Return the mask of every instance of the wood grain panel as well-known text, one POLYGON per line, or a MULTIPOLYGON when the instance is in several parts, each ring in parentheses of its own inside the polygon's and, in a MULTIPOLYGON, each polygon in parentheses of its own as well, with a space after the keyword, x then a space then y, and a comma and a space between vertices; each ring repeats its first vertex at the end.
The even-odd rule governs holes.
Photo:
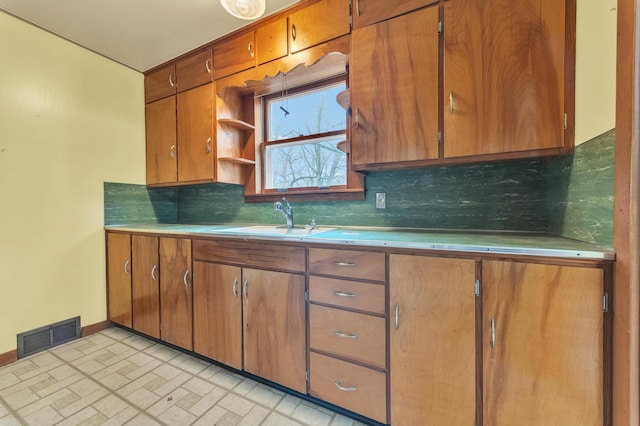
POLYGON ((250 30, 227 39, 220 43, 215 45, 213 49, 215 61, 214 66, 214 78, 218 79, 256 66, 255 49, 255 35, 254 30, 250 30))
POLYGON ((427 5, 433 4, 439 2, 436 0, 408 0, 400 1, 378 0, 354 0, 353 13, 353 29, 357 29, 400 15, 427 5))
POLYGON ((582 426, 603 424, 603 273, 602 269, 559 266, 502 261, 483 261, 482 303, 483 307, 483 401, 485 425, 506 425, 525 424, 582 426), (495 344, 491 342, 491 319, 495 325, 495 344))
POLYGON ((444 157, 455 157, 564 147, 565 69, 565 1, 549 0, 525 0, 516 2, 463 0, 446 2, 444 8, 445 41, 444 62, 444 157))
POLYGON ((311 352, 310 357, 310 394, 321 399, 355 412, 383 423, 387 424, 386 377, 384 373, 311 352), (341 386, 345 390, 341 390, 337 385, 341 386))
POLYGON ((306 263, 305 248, 272 244, 243 242, 236 239, 214 240, 194 240, 193 247, 194 259, 201 260, 234 264, 238 265, 259 267, 283 271, 304 272, 306 263))
POLYGON ((288 22, 286 17, 282 17, 269 23, 264 24, 257 27, 255 35, 256 39, 256 52, 258 65, 286 56, 288 52, 288 26, 288 22))
POLYGON ((145 95, 145 102, 148 103, 172 95, 176 93, 176 84, 175 65, 172 63, 145 75, 144 81, 145 95))
POLYGON ((150 103, 145 106, 146 152, 146 181, 148 185, 172 183, 177 181, 177 132, 176 109, 176 97, 172 96, 167 98, 150 103))
POLYGON ((107 301, 108 305, 108 319, 116 323, 129 327, 131 327, 132 323, 131 287, 131 239, 129 234, 107 233, 107 257, 108 297, 107 301))
POLYGON ((310 348, 358 361, 382 369, 386 369, 386 322, 384 318, 357 313, 311 304, 309 308, 309 334, 310 348))
POLYGON ((309 297, 310 301, 346 308, 366 311, 380 314, 384 314, 386 310, 385 295, 385 286, 373 284, 313 276, 309 276, 309 297))
MULTIPOLYGON (((450 259, 418 256, 390 255, 390 293, 389 306, 392 318, 390 326, 390 368, 391 422, 394 426, 426 424, 441 425, 476 425, 475 362, 475 261, 464 259, 450 259), (398 309, 398 327, 394 326, 396 305, 398 309)), ((524 422, 518 424, 545 424, 524 422)))
POLYGON ((192 282, 191 259, 191 243, 190 239, 168 238, 162 237, 160 241, 160 268, 162 276, 160 282, 161 312, 161 339, 167 342, 191 351, 193 347, 192 318, 192 282))
POLYGON ((304 294, 305 290, 304 276, 278 272, 264 271, 244 268, 243 273, 243 285, 246 280, 246 292, 243 292, 244 336, 244 365, 246 371, 306 394, 306 335, 304 294))
POLYGON ((357 169, 372 164, 388 163, 393 167, 398 167, 398 163, 434 159, 438 159, 438 47, 439 43, 438 28, 438 8, 431 7, 352 32, 352 49, 350 67, 350 82, 352 117, 351 148, 352 165, 357 169))
POLYGON ((215 178, 214 167, 216 144, 214 120, 215 122, 214 99, 214 83, 179 93, 177 97, 178 179, 181 182, 204 180, 211 180, 215 178))
POLYGON ((243 369, 242 338, 241 268, 237 267, 196 261, 194 265, 194 278, 193 282, 194 300, 194 351, 200 354, 239 370, 243 369))
POLYGON ((160 280, 159 255, 159 243, 157 237, 138 235, 132 235, 132 282, 133 304, 133 329, 158 339, 160 338, 160 291, 159 284, 160 280))
POLYGON ((295 53, 310 47, 346 34, 350 32, 350 0, 323 0, 314 3, 304 8, 292 13, 289 17, 289 45, 291 53, 295 53))
POLYGON ((178 91, 181 92, 213 81, 213 65, 212 50, 210 49, 189 56, 176 62, 177 86, 178 91))
POLYGON ((356 278, 379 281, 386 281, 386 265, 384 253, 349 250, 309 248, 309 272, 315 274, 330 275, 342 277, 356 278))

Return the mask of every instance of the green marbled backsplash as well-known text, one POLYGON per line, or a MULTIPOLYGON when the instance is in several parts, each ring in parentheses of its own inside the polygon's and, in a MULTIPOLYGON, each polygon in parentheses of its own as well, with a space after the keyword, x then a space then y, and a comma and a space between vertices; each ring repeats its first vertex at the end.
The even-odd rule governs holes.
MULTIPOLYGON (((296 224, 307 224, 313 217, 319 225, 400 227, 548 232, 601 245, 612 246, 613 230, 613 148, 614 132, 610 131, 577 147, 573 156, 550 160, 524 160, 485 164, 435 167, 422 169, 370 173, 366 179, 366 199, 362 201, 316 202, 294 202, 294 217, 296 224), (375 192, 387 192, 387 209, 375 209, 375 192)), ((272 203, 244 203, 241 185, 213 184, 174 188, 146 189, 143 185, 105 184, 105 224, 146 222, 198 224, 203 223, 284 224, 284 218, 272 209, 272 203)))
POLYGON ((613 248, 613 222, 614 208, 613 204, 614 184, 614 158, 615 130, 611 130, 577 147, 572 156, 554 159, 549 165, 548 182, 548 233, 605 246, 613 248))

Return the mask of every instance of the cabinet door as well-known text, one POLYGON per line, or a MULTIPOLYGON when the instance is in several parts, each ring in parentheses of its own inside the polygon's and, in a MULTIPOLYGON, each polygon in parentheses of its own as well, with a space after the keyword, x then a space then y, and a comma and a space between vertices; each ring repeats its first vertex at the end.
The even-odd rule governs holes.
POLYGON ((408 0, 400 1, 378 0, 354 0, 353 19, 353 28, 355 29, 370 25, 411 11, 427 5, 433 4, 439 2, 436 0, 408 0))
POLYGON ((390 325, 390 374, 391 422, 394 426, 426 424, 433 425, 476 425, 475 365, 475 264, 474 260, 450 259, 401 255, 389 255, 390 291, 389 308, 392 318, 390 325))
POLYGON ((242 315, 241 292, 241 268, 232 266, 202 262, 194 262, 194 351, 215 360, 239 370, 243 369, 242 358, 242 315))
POLYGON ((160 268, 162 276, 160 281, 161 325, 161 339, 167 342, 192 351, 192 304, 191 243, 190 239, 168 238, 160 238, 160 268))
POLYGON ((603 425, 603 272, 599 269, 499 261, 483 261, 482 305, 483 363, 483 405, 485 425, 603 425))
POLYGON ((214 131, 214 94, 213 83, 183 92, 177 95, 178 160, 178 181, 183 182, 214 179, 215 136, 214 131))
POLYGON ((445 29, 444 76, 444 157, 455 157, 502 153, 564 147, 565 63, 565 1, 551 0, 523 0, 506 4, 501 0, 456 0, 446 2, 444 15, 445 29))
POLYGON ((173 95, 176 93, 176 82, 175 65, 171 64, 145 75, 144 83, 145 91, 145 102, 149 103, 159 99, 173 95))
POLYGON ((175 183, 177 180, 177 158, 176 111, 176 96, 171 97, 150 103, 145 106, 146 140, 146 179, 147 185, 161 184, 166 183, 175 183))
POLYGON ((287 37, 287 18, 281 18, 272 22, 258 26, 256 29, 256 43, 257 61, 258 65, 286 56, 288 52, 287 37))
POLYGON ((306 393, 306 330, 304 293, 305 288, 303 275, 257 270, 244 268, 243 278, 244 348, 244 361, 245 371, 283 385, 299 392, 306 393))
POLYGON ((181 60, 176 63, 177 85, 179 93, 180 92, 211 82, 213 79, 213 65, 212 50, 209 49, 181 60))
POLYGON ((133 329, 156 338, 160 338, 160 315, 159 278, 158 237, 132 235, 132 268, 133 278, 132 282, 133 304, 133 329))
POLYGON ((431 7, 371 26, 353 31, 350 80, 352 113, 351 151, 353 168, 363 168, 367 165, 434 159, 438 157, 438 8, 431 7))
POLYGON ((107 233, 107 252, 108 274, 108 319, 114 322, 131 328, 132 322, 131 291, 131 263, 130 234, 107 233))
POLYGON ((216 80, 232 74, 254 67, 256 63, 255 52, 255 32, 251 30, 228 39, 213 47, 215 61, 214 64, 214 74, 216 80))
POLYGON ((289 45, 291 53, 294 53, 315 45, 341 36, 350 32, 350 0, 324 0, 319 1, 293 13, 289 17, 289 45))

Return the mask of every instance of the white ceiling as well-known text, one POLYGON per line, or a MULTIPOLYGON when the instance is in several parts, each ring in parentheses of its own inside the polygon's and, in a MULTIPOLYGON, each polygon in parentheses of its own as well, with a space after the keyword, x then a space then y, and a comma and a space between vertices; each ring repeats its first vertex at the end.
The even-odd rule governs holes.
MULTIPOLYGON (((222 7, 219 0, 0 0, 0 9, 102 55, 142 72, 250 23, 229 15, 222 7)), ((266 0, 265 17, 300 0, 266 0)))

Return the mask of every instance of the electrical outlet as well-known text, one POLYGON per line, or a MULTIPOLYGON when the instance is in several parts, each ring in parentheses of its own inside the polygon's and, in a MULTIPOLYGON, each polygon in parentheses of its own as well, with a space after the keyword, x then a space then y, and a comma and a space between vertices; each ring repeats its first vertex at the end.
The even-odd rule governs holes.
POLYGON ((384 192, 379 192, 377 193, 376 194, 376 208, 379 209, 386 209, 386 193, 384 192))

